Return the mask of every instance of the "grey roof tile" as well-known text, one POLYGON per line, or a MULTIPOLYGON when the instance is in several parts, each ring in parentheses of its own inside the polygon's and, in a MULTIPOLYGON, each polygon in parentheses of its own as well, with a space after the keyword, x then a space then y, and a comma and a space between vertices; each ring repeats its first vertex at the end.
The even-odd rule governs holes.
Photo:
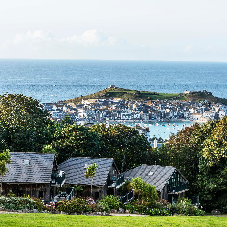
POLYGON ((131 179, 134 178, 141 176, 143 179, 145 181, 150 184, 155 186, 157 190, 158 191, 162 191, 162 190, 167 183, 170 178, 174 172, 178 170, 174 167, 170 166, 163 166, 155 165, 149 166, 145 164, 144 164, 140 166, 139 166, 124 173, 124 176, 131 179), (150 172, 154 173, 151 175, 149 175, 150 172))
POLYGON ((58 169, 64 171, 65 173, 66 179, 66 183, 70 184, 81 185, 90 185, 91 183, 91 178, 87 178, 85 177, 85 173, 86 167, 85 169, 85 164, 88 165, 96 163, 98 167, 96 171, 96 176, 95 176, 93 181, 93 185, 97 186, 101 186, 105 185, 110 169, 113 164, 113 159, 103 158, 98 159, 96 158, 86 158, 80 157, 78 158, 72 158, 58 165, 58 169))
POLYGON ((16 152, 12 152, 10 153, 11 157, 11 162, 8 166, 9 171, 6 174, 3 179, 4 184, 5 183, 50 183, 53 166, 55 155, 53 154, 30 153, 28 153, 16 152), (30 164, 25 164, 23 160, 28 160, 30 164))

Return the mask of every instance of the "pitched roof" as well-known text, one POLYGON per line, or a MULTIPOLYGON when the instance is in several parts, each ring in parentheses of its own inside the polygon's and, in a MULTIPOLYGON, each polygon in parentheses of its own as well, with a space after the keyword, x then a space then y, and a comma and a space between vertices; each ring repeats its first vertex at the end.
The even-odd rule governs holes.
POLYGON ((4 184, 5 183, 50 183, 53 166, 55 155, 55 154, 30 153, 14 152, 10 152, 11 158, 11 162, 8 166, 9 171, 6 174, 3 179, 4 184))
POLYGON ((113 159, 105 158, 95 159, 97 158, 86 158, 81 157, 77 158, 72 158, 58 165, 58 169, 63 170, 65 173, 66 179, 65 183, 71 184, 82 185, 90 185, 91 183, 91 178, 86 178, 85 176, 86 164, 87 166, 95 163, 99 166, 96 170, 96 175, 93 180, 93 185, 97 186, 101 186, 105 185, 110 169, 113 164, 113 159))
POLYGON ((131 178, 129 179, 134 178, 141 176, 142 178, 145 182, 155 186, 157 190, 158 191, 162 191, 162 190, 167 183, 170 178, 175 171, 177 171, 181 174, 175 167, 169 166, 165 166, 153 165, 149 166, 145 164, 144 164, 140 166, 139 166, 124 173, 124 177, 131 178))

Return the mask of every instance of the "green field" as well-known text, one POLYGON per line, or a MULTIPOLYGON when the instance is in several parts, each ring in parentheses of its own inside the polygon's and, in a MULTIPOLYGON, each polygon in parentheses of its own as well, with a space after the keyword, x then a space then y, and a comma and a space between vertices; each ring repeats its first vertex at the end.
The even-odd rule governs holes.
POLYGON ((193 92, 192 94, 188 94, 186 95, 182 93, 162 93, 145 91, 133 90, 121 88, 105 88, 104 90, 91 94, 84 96, 77 97, 73 99, 63 101, 63 102, 68 103, 74 103, 78 104, 82 102, 83 99, 101 99, 118 98, 131 101, 144 100, 177 100, 196 101, 198 102, 206 100, 212 103, 220 103, 226 105, 227 105, 227 99, 219 98, 207 93, 199 91, 197 92, 193 92))
POLYGON ((106 99, 111 98, 119 98, 127 100, 135 101, 136 100, 161 100, 168 99, 185 100, 186 98, 183 94, 173 93, 161 93, 145 91, 132 90, 120 88, 107 88, 103 90, 89 95, 79 97, 69 100, 64 101, 67 102, 81 103, 82 99, 98 99, 102 98, 106 99))
POLYGON ((120 216, 84 216, 80 215, 76 216, 72 215, 64 215, 44 214, 40 213, 36 214, 16 214, 13 213, 9 214, 0 214, 0 227, 7 227, 11 226, 15 227, 24 226, 32 226, 39 227, 43 226, 48 227, 55 227, 86 226, 98 227, 119 226, 181 226, 199 226, 203 227, 208 226, 227 226, 227 217, 215 216, 200 216, 196 217, 194 216, 190 217, 186 216, 176 216, 164 217, 148 216, 144 217, 120 216))

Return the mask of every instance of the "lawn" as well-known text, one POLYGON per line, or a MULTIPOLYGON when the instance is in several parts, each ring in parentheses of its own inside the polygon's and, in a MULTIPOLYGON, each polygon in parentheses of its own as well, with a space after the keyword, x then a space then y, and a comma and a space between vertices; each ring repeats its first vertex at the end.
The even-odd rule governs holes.
POLYGON ((85 216, 77 215, 79 216, 69 215, 65 215, 43 214, 40 213, 36 214, 16 214, 13 213, 9 214, 0 214, 0 227, 11 226, 15 227, 24 226, 32 226, 39 227, 43 226, 47 227, 51 226, 52 227, 56 226, 57 227, 84 226, 82 227, 89 226, 95 227, 97 226, 101 227, 116 226, 176 226, 222 226, 227 226, 227 217, 208 216, 190 217, 187 216, 155 217, 148 216, 144 217, 138 217, 126 216, 122 217, 116 216, 85 216))

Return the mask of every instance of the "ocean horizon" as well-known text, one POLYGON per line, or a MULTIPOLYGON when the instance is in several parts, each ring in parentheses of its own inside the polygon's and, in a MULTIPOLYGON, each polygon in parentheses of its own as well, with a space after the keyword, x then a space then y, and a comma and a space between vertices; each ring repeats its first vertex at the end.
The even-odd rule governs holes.
POLYGON ((213 95, 222 98, 227 98, 227 62, 195 62, 173 61, 140 61, 98 60, 62 60, 40 59, 0 59, 0 94, 9 93, 21 94, 32 97, 42 102, 55 102, 69 99, 94 93, 112 85, 123 88, 167 93, 182 93, 186 90, 193 91, 199 91, 206 90, 212 92, 213 95))

